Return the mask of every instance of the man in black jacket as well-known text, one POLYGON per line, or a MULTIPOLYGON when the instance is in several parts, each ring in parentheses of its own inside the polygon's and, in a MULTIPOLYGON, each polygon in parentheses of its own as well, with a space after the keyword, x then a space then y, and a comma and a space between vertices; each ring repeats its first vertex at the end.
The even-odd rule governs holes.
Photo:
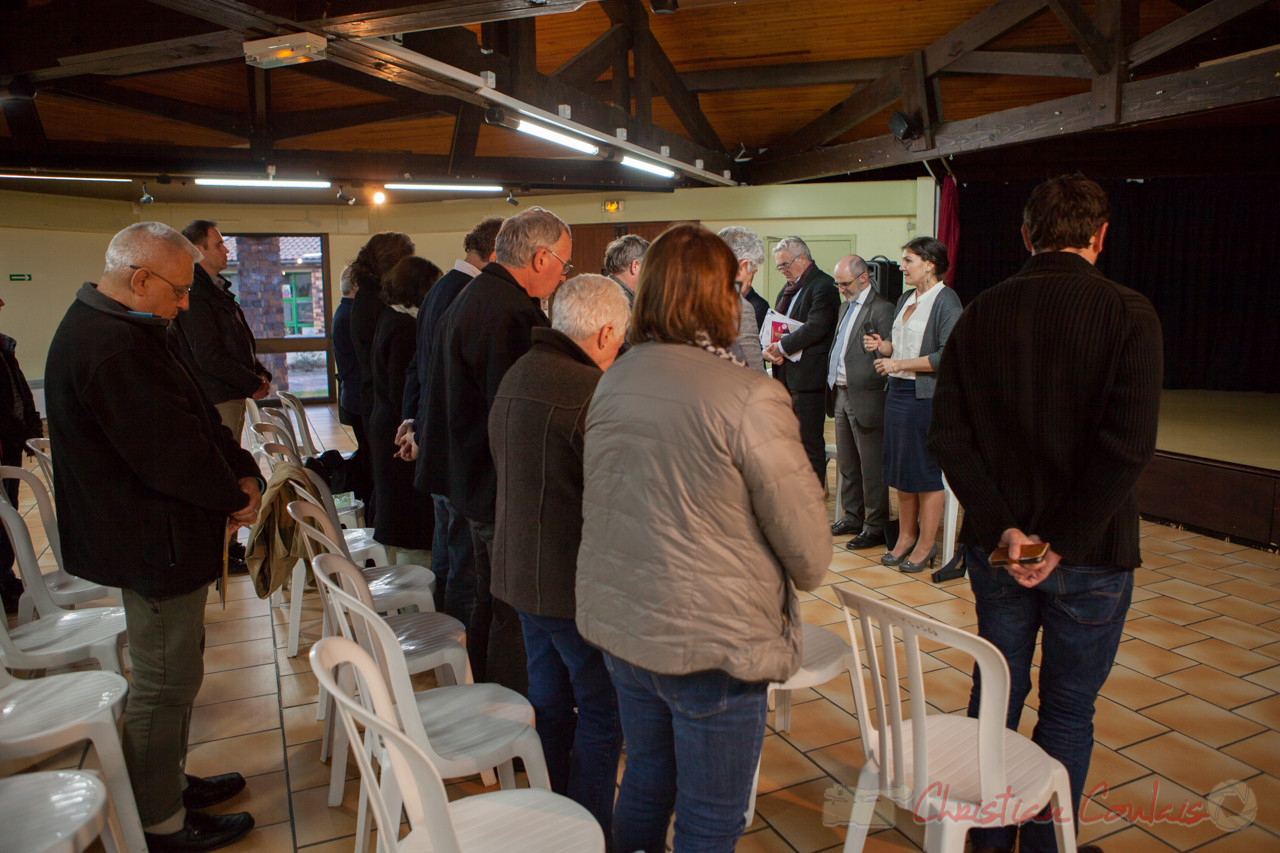
POLYGON ((442 317, 434 335, 438 338, 425 385, 415 485, 428 493, 446 495, 470 524, 476 561, 476 599, 467 635, 468 652, 476 681, 489 680, 525 693, 527 681, 520 624, 513 608, 490 595, 490 556, 493 548, 496 493, 496 473, 488 443, 487 420, 500 382, 511 365, 531 347, 531 329, 549 326, 541 305, 571 270, 572 237, 568 225, 550 212, 536 206, 504 221, 496 239, 495 258, 468 284, 442 317))
POLYGON ((177 231, 159 223, 138 223, 112 238, 99 284, 84 283, 55 333, 47 358, 46 385, 59 531, 66 570, 75 576, 122 589, 132 663, 131 687, 123 720, 123 751, 150 851, 215 849, 245 835, 254 825, 249 813, 211 815, 199 810, 230 798, 246 786, 239 773, 201 779, 183 774, 191 707, 203 679, 203 623, 208 587, 220 574, 227 527, 252 523, 262 500, 256 462, 225 430, 169 331, 170 322, 185 308, 199 251, 177 231))
MULTIPOLYGON (((1102 188, 1079 174, 1046 181, 1034 190, 1024 210, 1023 240, 1032 257, 1017 275, 981 293, 963 312, 942 353, 928 445, 966 511, 958 540, 965 545, 980 635, 998 646, 1008 662, 1010 682, 1007 726, 1016 730, 1031 683, 1032 656, 1039 644, 1038 720, 1031 739, 1065 766, 1070 778, 1073 815, 1079 807, 1091 759, 1095 701, 1114 661, 1132 594, 1135 567, 1140 565, 1137 479, 1154 452, 1162 374, 1162 345, 1159 319, 1147 297, 1105 278, 1094 267, 1108 231, 1109 203, 1102 188), (1050 544, 1045 557, 1021 563, 1022 551, 1041 541, 1050 544), (986 555, 997 546, 1008 548, 1008 564, 993 565, 986 555)), ((1043 815, 1020 826, 978 828, 969 833, 974 852, 1009 851, 1057 850, 1053 817, 1043 815)), ((977 717, 981 687, 975 675, 968 715, 977 717)))
POLYGON ((228 250, 215 222, 195 219, 183 229, 183 235, 202 252, 202 257, 195 269, 188 310, 177 318, 175 325, 185 352, 199 383, 217 410, 221 419, 238 441, 244 424, 246 398, 262 399, 269 393, 270 372, 255 356, 255 340, 228 281, 220 275, 227 265, 228 250))
POLYGON ((793 409, 799 421, 802 443, 818 478, 825 485, 826 464, 824 430, 826 411, 827 374, 829 353, 833 340, 840 297, 831 276, 818 269, 805 242, 794 236, 780 240, 773 253, 776 267, 788 282, 776 302, 774 310, 804 324, 764 349, 764 358, 774 364, 774 376, 785 384, 792 396, 793 409), (798 354, 796 362, 788 358, 798 354))
POLYGON ((489 418, 489 439, 498 478, 492 586, 494 596, 518 610, 526 648, 529 692, 553 790, 570 797, 592 812, 609 838, 622 737, 616 695, 601 652, 583 640, 575 624, 575 579, 582 528, 583 446, 586 412, 600 377, 617 356, 629 319, 629 301, 609 277, 581 274, 557 288, 552 313, 552 329, 533 328, 531 349, 509 369, 498 389, 489 418))

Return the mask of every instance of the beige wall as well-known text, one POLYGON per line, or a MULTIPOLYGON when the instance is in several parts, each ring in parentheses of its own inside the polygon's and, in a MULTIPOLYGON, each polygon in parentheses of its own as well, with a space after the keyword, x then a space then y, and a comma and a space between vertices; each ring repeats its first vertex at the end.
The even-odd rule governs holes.
MULTIPOLYGON (((403 231, 413 237, 419 254, 448 269, 461 254, 463 235, 484 216, 506 216, 540 203, 572 224, 697 219, 715 231, 729 224, 743 224, 767 239, 795 234, 812 241, 815 257, 826 271, 847 251, 896 258, 901 245, 916 235, 932 233, 936 197, 931 180, 677 190, 673 193, 593 193, 522 197, 518 209, 497 198, 389 204, 384 207, 154 204, 144 208, 128 203, 0 191, 0 297, 7 303, 0 315, 0 330, 18 339, 20 361, 29 380, 43 377, 46 347, 80 283, 98 277, 109 238, 126 225, 149 218, 179 228, 198 216, 216 220, 224 233, 328 233, 330 241, 330 305, 336 307, 338 275, 371 234, 383 230, 403 231), (623 199, 625 207, 621 215, 604 214, 604 199, 623 199), (31 274, 32 281, 10 282, 10 274, 31 274)), ((757 278, 757 288, 772 300, 781 279, 769 264, 766 279, 757 278)), ((599 259, 574 258, 577 268, 592 271, 599 259)))

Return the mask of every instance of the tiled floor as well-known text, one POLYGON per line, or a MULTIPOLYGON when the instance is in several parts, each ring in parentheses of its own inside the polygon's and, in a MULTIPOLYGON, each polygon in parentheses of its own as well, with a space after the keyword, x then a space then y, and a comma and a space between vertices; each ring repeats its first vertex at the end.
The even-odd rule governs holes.
MULTIPOLYGON (((1144 522, 1142 543, 1144 558, 1117 663, 1098 703, 1095 756, 1087 788, 1098 791, 1082 810, 1081 843, 1100 841, 1106 851, 1280 851, 1280 556, 1144 522), (1244 782, 1216 809, 1205 794, 1230 781, 1244 782), (1170 806, 1153 822, 1152 807, 1170 806), (1245 824, 1230 834, 1218 825, 1245 824)), ((248 793, 221 808, 252 811, 258 827, 231 851, 349 851, 353 847, 355 782, 349 781, 342 807, 326 807, 328 768, 317 763, 321 727, 316 718, 316 688, 304 651, 319 634, 318 608, 309 598, 302 627, 303 655, 287 658, 283 615, 254 597, 246 579, 234 579, 225 610, 212 593, 207 611, 206 679, 193 716, 188 770, 200 774, 236 769, 249 777, 248 793)), ((766 736, 757 816, 738 846, 738 851, 816 851, 841 849, 845 830, 823 816, 838 816, 843 785, 852 788, 863 760, 849 682, 843 678, 794 696, 791 731, 766 736)), ((801 596, 805 621, 842 630, 833 590, 837 585, 896 601, 950 624, 972 630, 976 621, 967 580, 934 585, 925 573, 910 577, 878 565, 879 551, 848 553, 840 536, 825 586, 801 596)), ((939 711, 959 711, 966 705, 970 677, 960 655, 940 649, 926 656, 928 703, 939 711)), ((874 830, 866 850, 917 849, 923 830, 900 813, 896 825, 874 830)), ((349 448, 349 440, 328 409, 315 407, 309 413, 318 436, 330 448, 349 448)), ((1021 727, 1028 734, 1035 722, 1034 690, 1021 727)), ((452 786, 455 795, 478 789, 478 780, 452 786)), ((43 531, 33 522, 37 551, 45 547, 43 531)), ((29 498, 21 506, 32 520, 29 498)))

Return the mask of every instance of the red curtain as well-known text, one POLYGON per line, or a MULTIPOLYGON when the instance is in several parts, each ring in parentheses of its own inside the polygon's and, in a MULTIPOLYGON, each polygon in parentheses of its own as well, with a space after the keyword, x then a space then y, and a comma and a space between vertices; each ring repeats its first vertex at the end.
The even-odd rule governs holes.
POLYGON ((957 267, 958 245, 960 236, 958 194, 954 178, 948 175, 943 181, 938 216, 937 239, 947 246, 950 269, 946 277, 946 283, 955 289, 955 275, 957 267))

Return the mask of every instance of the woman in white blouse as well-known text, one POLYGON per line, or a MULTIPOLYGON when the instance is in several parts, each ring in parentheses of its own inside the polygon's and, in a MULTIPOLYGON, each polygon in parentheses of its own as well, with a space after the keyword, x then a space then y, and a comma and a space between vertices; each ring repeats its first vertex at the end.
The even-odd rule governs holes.
POLYGON ((873 366, 881 376, 889 376, 884 421, 884 481, 898 492, 899 535, 892 549, 881 557, 883 565, 898 566, 903 572, 919 572, 926 564, 933 565, 937 552, 935 541, 945 502, 941 471, 926 449, 936 372, 943 347, 962 311, 958 295, 941 280, 949 268, 946 245, 931 237, 917 237, 904 246, 900 264, 904 278, 904 292, 896 308, 891 340, 883 340, 879 334, 863 336, 865 349, 879 355, 873 366))

